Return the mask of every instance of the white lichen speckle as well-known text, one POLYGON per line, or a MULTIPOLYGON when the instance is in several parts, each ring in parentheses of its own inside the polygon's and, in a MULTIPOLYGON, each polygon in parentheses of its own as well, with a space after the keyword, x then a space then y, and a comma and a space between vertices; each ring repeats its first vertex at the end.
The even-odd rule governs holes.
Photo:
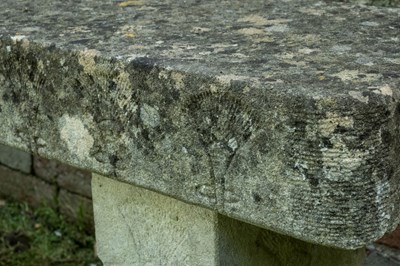
POLYGON ((238 30, 239 33, 247 36, 258 35, 264 35, 267 33, 262 29, 250 27, 249 28, 245 28, 241 29, 238 30))
POLYGON ((272 32, 279 32, 281 33, 289 31, 289 27, 287 25, 283 24, 278 24, 280 25, 275 25, 267 28, 266 27, 267 31, 272 32))
POLYGON ((318 49, 302 48, 298 50, 299 53, 309 55, 307 54, 311 54, 311 53, 319 51, 319 49, 318 49))
POLYGON ((199 34, 201 33, 205 33, 211 31, 211 29, 210 28, 198 27, 193 27, 191 31, 193 33, 199 34))
POLYGON ((80 118, 75 116, 71 117, 67 114, 65 114, 59 119, 60 136, 61 140, 65 142, 69 151, 73 154, 77 156, 79 160, 85 160, 89 157, 90 153, 90 149, 93 147, 94 141, 93 137, 90 134, 88 130, 80 118))
POLYGON ((289 22, 293 20, 284 18, 280 19, 273 19, 271 20, 261 16, 257 15, 250 15, 239 19, 238 18, 238 22, 246 22, 252 24, 256 26, 262 26, 271 25, 284 24, 289 22))
POLYGON ((300 12, 308 15, 321 16, 326 13, 325 12, 325 11, 319 8, 300 8, 300 12))
POLYGON ((364 21, 366 22, 362 22, 361 25, 366 26, 375 27, 379 26, 379 23, 371 21, 364 21))
POLYGON ((349 95, 355 99, 359 100, 360 101, 366 103, 368 103, 369 99, 369 97, 367 96, 363 96, 362 92, 358 91, 349 91, 349 95))
POLYGON ((321 134, 322 136, 327 137, 331 135, 335 130, 338 126, 340 126, 348 129, 353 128, 354 124, 354 119, 351 117, 345 116, 341 116, 338 114, 329 112, 328 114, 327 112, 326 118, 320 120, 318 124, 318 130, 321 134))
POLYGON ((228 140, 228 146, 234 151, 238 148, 238 144, 235 138, 232 138, 228 140))
POLYGON ((376 81, 382 76, 381 74, 369 73, 364 73, 357 70, 344 70, 342 71, 331 75, 331 76, 339 78, 343 81, 345 82, 349 81, 358 82, 371 82, 376 81))
POLYGON ((343 81, 349 81, 354 79, 358 77, 359 71, 357 70, 344 70, 342 71, 337 73, 332 75, 332 76, 340 78, 343 81))
POLYGON ((153 107, 145 103, 144 103, 142 107, 140 109, 140 117, 142 121, 145 126, 153 128, 157 127, 160 123, 160 116, 158 110, 153 107))
POLYGON ((268 25, 268 19, 265 18, 261 16, 257 15, 251 15, 238 19, 238 22, 247 22, 258 26, 267 25, 268 25))
POLYGON ((400 58, 384 58, 385 61, 395 64, 400 64, 400 58))
POLYGON ((373 66, 374 64, 372 59, 362 54, 358 53, 356 55, 358 58, 354 61, 358 64, 364 65, 367 66, 373 66))
POLYGON ((393 96, 393 92, 392 88, 388 85, 387 84, 381 87, 376 90, 372 91, 377 94, 381 94, 385 96, 389 96, 391 97, 393 96))
POLYGON ((217 80, 221 83, 227 85, 229 85, 232 80, 246 80, 249 78, 246 76, 240 76, 232 74, 226 74, 228 75, 223 75, 217 76, 217 80))
POLYGON ((350 45, 333 45, 330 50, 336 53, 341 54, 342 54, 351 50, 352 49, 350 45))
POLYGON ((15 44, 17 41, 20 41, 26 38, 28 36, 22 35, 15 35, 17 36, 12 36, 11 39, 15 44))
POLYGON ((176 88, 181 89, 183 89, 185 85, 184 83, 184 79, 185 77, 182 73, 178 72, 173 72, 171 73, 171 77, 175 82, 175 84, 176 88))
POLYGON ((96 65, 94 58, 100 54, 100 52, 99 51, 92 49, 87 49, 85 50, 80 52, 79 55, 78 60, 80 65, 81 64, 84 68, 84 70, 86 73, 93 74, 95 73, 96 65))

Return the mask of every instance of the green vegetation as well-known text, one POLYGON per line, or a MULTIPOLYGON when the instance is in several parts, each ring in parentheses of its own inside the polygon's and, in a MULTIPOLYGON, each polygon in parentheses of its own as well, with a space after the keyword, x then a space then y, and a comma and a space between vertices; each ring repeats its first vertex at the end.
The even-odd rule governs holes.
POLYGON ((44 266, 63 265, 61 266, 74 265, 91 265, 89 266, 101 265, 100 261, 94 257, 94 237, 83 230, 84 226, 68 223, 65 219, 52 209, 48 207, 41 207, 36 209, 32 209, 25 204, 9 203, 0 200, 0 266, 35 266, 39 265, 44 266))

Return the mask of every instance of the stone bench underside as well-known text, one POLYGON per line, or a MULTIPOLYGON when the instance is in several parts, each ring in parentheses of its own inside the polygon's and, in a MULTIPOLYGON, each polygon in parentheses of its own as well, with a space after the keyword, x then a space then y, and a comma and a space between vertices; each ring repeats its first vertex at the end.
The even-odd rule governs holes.
POLYGON ((191 1, 167 1, 161 4, 156 1, 97 2, 87 1, 72 5, 66 1, 55 1, 51 6, 44 0, 31 2, 5 0, 0 3, 0 142, 52 158, 217 211, 221 214, 314 243, 345 248, 357 248, 378 238, 396 226, 399 221, 398 201, 400 141, 399 75, 400 71, 399 10, 308 1, 253 1, 251 5, 237 1, 206 3, 191 1))

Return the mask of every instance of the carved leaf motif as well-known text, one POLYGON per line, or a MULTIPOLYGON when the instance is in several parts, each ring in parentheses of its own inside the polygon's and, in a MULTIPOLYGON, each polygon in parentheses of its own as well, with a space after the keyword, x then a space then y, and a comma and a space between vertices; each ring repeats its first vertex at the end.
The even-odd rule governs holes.
POLYGON ((186 106, 187 112, 191 119, 191 126, 195 129, 209 159, 210 165, 210 174, 214 182, 213 186, 206 185, 209 192, 213 187, 214 193, 208 193, 209 197, 215 195, 217 202, 217 208, 223 208, 224 202, 229 203, 234 203, 238 202, 240 198, 235 191, 225 187, 226 181, 226 173, 230 166, 237 152, 248 140, 257 128, 258 122, 256 114, 250 107, 237 97, 228 92, 219 92, 205 91, 190 98, 186 106))

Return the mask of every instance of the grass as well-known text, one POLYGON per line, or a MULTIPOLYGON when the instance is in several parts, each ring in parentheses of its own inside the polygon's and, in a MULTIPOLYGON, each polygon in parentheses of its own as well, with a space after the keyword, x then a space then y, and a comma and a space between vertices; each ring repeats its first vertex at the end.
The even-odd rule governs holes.
POLYGON ((67 222, 64 218, 52 209, 48 207, 41 207, 34 209, 25 204, 7 202, 0 200, 0 266, 35 266, 39 265, 44 266, 63 265, 61 266, 74 265, 82 265, 98 266, 103 264, 94 256, 94 236, 84 231, 84 226, 67 222))

